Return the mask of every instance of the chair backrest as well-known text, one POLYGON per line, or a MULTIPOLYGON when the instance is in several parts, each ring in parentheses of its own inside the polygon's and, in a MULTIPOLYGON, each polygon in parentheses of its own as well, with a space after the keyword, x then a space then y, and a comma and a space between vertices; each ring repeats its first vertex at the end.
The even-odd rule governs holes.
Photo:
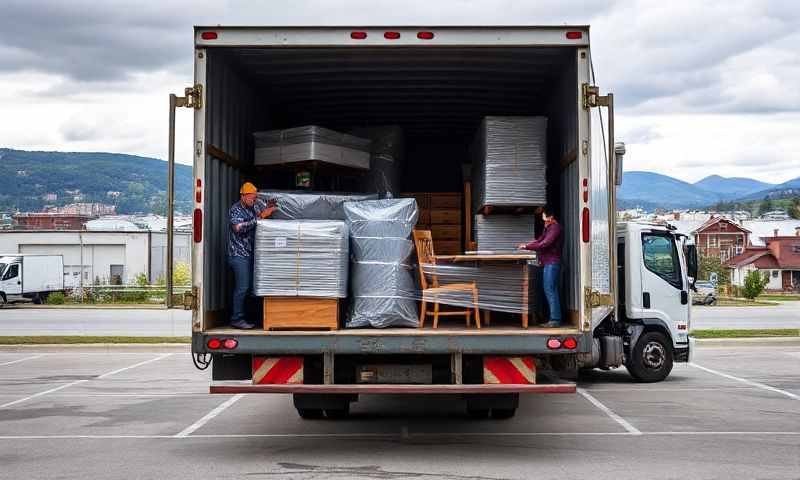
MULTIPOLYGON (((419 267, 420 283, 423 289, 428 288, 428 282, 423 269, 423 265, 435 265, 436 263, 433 245, 432 235, 430 230, 420 230, 414 229, 413 234, 419 267)), ((438 283, 435 275, 431 275, 433 287, 436 287, 438 283)))

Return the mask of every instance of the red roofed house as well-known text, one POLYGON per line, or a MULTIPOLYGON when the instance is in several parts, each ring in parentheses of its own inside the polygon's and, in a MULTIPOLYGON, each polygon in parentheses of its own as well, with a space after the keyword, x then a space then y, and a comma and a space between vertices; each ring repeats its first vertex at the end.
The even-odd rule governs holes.
POLYGON ((764 289, 772 291, 800 291, 800 227, 797 227, 795 236, 783 236, 763 237, 766 247, 749 247, 740 255, 735 256, 724 264, 732 269, 731 280, 732 285, 742 286, 746 275, 752 270, 758 270, 769 276, 769 282, 764 289))
POLYGON ((713 216, 692 232, 699 254, 706 256, 713 256, 719 258, 723 263, 735 256, 742 254, 749 243, 749 236, 751 231, 726 218, 719 216, 713 216))

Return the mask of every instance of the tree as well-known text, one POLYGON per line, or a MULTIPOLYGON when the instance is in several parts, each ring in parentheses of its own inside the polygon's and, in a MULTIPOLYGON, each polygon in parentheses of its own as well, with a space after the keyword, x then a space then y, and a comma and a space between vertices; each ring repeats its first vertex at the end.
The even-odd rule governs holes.
POLYGON ((760 208, 760 213, 763 214, 770 211, 774 209, 772 202, 769 197, 765 195, 765 196, 761 203, 760 208))
POLYGON ((788 213, 791 218, 796 219, 800 219, 800 197, 795 197, 792 202, 792 203, 788 209, 788 213))
POLYGON ((726 285, 730 282, 729 275, 729 269, 723 265, 719 257, 710 255, 700 255, 698 267, 698 279, 703 280, 710 279, 710 273, 717 273, 718 284, 722 285, 726 285))
MULTIPOLYGON (((174 264, 173 273, 173 285, 178 286, 186 286, 191 284, 191 271, 189 265, 183 262, 178 262, 174 264)), ((157 278, 156 283, 162 286, 166 284, 165 274, 162 274, 157 278)))
POLYGON ((758 270, 754 269, 747 274, 744 280, 744 285, 742 291, 742 295, 749 300, 753 300, 762 293, 769 280, 769 276, 764 274, 758 270))

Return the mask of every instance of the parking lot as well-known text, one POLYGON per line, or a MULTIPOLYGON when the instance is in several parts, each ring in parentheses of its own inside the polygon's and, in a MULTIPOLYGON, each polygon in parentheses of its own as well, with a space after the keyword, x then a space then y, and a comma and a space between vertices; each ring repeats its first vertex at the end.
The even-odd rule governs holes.
POLYGON ((207 395, 209 373, 195 370, 187 349, 148 351, 118 348, 0 351, 0 478, 231 478, 236 477, 305 479, 318 478, 366 478, 389 479, 422 478, 471 479, 526 478, 800 478, 800 346, 707 347, 699 348, 693 365, 677 365, 668 381, 657 384, 633 384, 625 371, 594 372, 581 378, 579 395, 535 395, 523 397, 516 417, 509 420, 472 420, 465 417, 459 400, 445 397, 421 399, 398 396, 361 397, 348 420, 299 420, 288 395, 207 395))

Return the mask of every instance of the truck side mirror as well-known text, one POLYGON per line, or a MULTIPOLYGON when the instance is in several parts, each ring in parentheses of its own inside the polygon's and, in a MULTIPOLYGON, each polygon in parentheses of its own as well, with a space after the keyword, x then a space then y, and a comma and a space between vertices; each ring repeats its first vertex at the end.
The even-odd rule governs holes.
POLYGON ((626 152, 625 142, 617 142, 615 145, 615 183, 618 187, 622 185, 623 177, 623 159, 626 152))
POLYGON ((691 244, 687 246, 687 267, 688 269, 687 276, 691 278, 691 282, 690 286, 693 291, 696 291, 695 284, 697 280, 698 268, 698 263, 697 250, 696 245, 691 244))

